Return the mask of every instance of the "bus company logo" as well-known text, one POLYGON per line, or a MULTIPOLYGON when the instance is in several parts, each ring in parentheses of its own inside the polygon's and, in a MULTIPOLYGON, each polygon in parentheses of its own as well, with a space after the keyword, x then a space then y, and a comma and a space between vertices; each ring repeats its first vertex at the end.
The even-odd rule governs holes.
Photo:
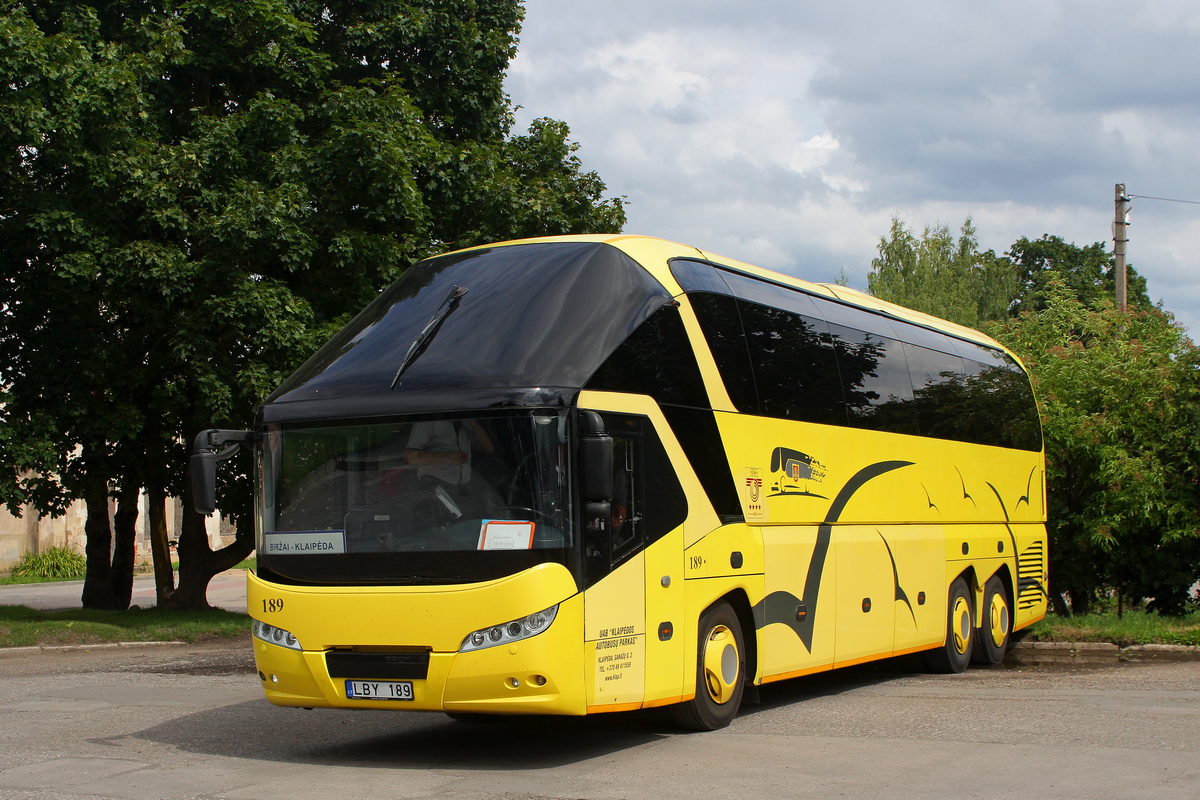
POLYGON ((810 455, 787 447, 775 447, 771 459, 771 471, 775 481, 771 487, 772 492, 770 496, 795 495, 816 497, 827 499, 811 490, 814 484, 820 484, 824 481, 827 471, 825 465, 810 455))
POLYGON ((748 521, 766 521, 766 511, 763 501, 763 470, 759 468, 747 468, 745 482, 746 517, 748 521))

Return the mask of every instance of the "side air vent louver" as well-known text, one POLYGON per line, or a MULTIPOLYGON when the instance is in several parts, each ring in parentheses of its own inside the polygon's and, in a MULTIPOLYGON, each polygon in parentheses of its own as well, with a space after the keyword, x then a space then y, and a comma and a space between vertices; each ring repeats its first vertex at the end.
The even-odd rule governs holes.
POLYGON ((1026 610, 1038 604, 1046 592, 1042 582, 1045 569, 1045 547, 1043 542, 1039 540, 1033 543, 1020 554, 1018 561, 1018 607, 1022 610, 1026 610))

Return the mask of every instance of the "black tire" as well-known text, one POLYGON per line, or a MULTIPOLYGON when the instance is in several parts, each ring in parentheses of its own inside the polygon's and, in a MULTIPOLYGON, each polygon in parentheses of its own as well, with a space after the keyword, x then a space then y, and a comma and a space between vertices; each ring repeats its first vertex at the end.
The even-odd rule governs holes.
POLYGON ((949 589, 946 634, 943 646, 935 650, 928 651, 927 662, 930 671, 939 673, 952 674, 962 673, 970 663, 974 636, 974 615, 971 608, 970 590, 965 580, 961 577, 953 581, 949 589))
POLYGON ((985 583, 984 602, 979 614, 981 623, 973 648, 972 663, 992 665, 1001 663, 1007 651, 1012 622, 1012 618, 1008 593, 1002 580, 998 576, 994 576, 985 583))
POLYGON ((719 602, 704 612, 699 621, 696 683, 694 700, 669 707, 672 719, 677 725, 690 730, 709 731, 726 727, 738 713, 743 693, 746 671, 744 642, 740 623, 736 614, 728 603, 719 602))

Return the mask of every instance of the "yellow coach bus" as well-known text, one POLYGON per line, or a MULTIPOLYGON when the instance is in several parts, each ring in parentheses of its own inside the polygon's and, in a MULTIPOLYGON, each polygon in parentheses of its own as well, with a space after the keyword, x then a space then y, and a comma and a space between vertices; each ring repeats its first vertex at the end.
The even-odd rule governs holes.
POLYGON ((415 264, 262 404, 253 431, 204 431, 197 440, 193 464, 198 509, 212 509, 214 466, 242 443, 255 451, 258 570, 247 579, 256 661, 267 699, 280 706, 434 710, 455 716, 484 713, 582 714, 667 706, 680 724, 697 730, 724 727, 759 684, 922 650, 930 669, 951 672, 1003 658, 1011 634, 1044 616, 1047 598, 1044 466, 1039 420, 1027 375, 1011 354, 982 334, 836 286, 810 284, 682 245, 644 237, 612 235, 527 240, 450 253, 415 264))

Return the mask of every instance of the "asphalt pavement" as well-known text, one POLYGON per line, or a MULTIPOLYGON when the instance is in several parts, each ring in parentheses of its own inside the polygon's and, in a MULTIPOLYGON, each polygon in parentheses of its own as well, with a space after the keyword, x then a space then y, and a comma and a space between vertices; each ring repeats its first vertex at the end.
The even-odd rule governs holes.
POLYGON ((1194 800, 1200 796, 1200 662, 970 669, 962 675, 928 675, 900 670, 894 663, 856 667, 763 686, 758 705, 747 704, 728 728, 710 733, 680 734, 661 709, 582 717, 501 717, 459 722, 437 713, 279 708, 265 701, 249 645, 243 642, 0 656, 0 800, 71 800, 191 798, 195 800, 391 800, 547 800, 552 797, 597 800, 720 800, 866 798, 874 800, 1147 800, 1194 800))
MULTIPOLYGON (((81 608, 83 581, 67 581, 64 582, 5 585, 0 586, 0 605, 21 605, 44 610, 60 610, 81 608)), ((207 591, 207 600, 215 607, 243 613, 247 611, 246 594, 246 570, 236 569, 217 574, 210 582, 207 591)), ((153 575, 135 576, 131 605, 146 608, 156 606, 156 589, 153 575)))

